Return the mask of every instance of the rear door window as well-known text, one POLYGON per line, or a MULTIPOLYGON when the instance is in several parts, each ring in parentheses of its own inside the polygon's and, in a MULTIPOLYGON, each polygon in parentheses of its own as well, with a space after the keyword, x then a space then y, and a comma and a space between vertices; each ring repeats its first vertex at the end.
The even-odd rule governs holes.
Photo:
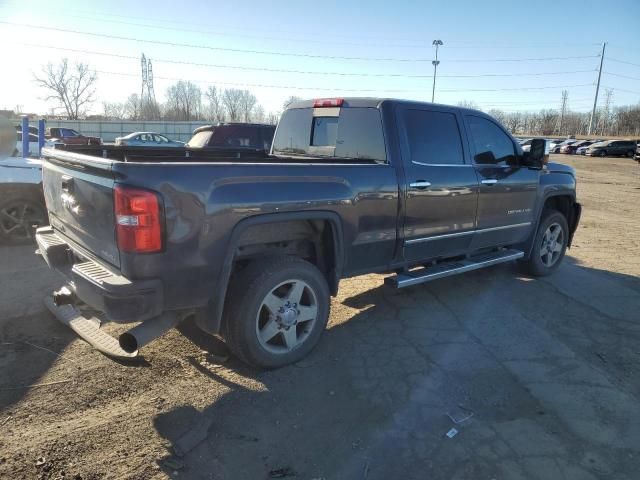
POLYGON ((323 115, 323 109, 304 108, 287 110, 279 123, 273 145, 273 153, 277 155, 304 155, 312 157, 321 157, 334 158, 340 160, 371 160, 381 163, 386 163, 387 158, 381 119, 379 110, 375 108, 343 107, 336 114, 327 109, 327 116, 323 115))
POLYGON ((459 165, 464 164, 464 159, 461 138, 456 117, 453 113, 413 109, 404 111, 404 120, 407 139, 412 162, 421 164, 452 165, 459 165))

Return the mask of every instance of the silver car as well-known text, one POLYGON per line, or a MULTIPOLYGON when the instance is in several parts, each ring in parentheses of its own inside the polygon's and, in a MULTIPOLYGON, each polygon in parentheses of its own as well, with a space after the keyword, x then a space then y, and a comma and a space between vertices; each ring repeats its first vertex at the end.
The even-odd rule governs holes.
POLYGON ((184 147, 184 142, 176 141, 171 140, 165 136, 154 132, 134 132, 123 137, 117 137, 115 140, 115 145, 128 146, 167 147, 184 147))

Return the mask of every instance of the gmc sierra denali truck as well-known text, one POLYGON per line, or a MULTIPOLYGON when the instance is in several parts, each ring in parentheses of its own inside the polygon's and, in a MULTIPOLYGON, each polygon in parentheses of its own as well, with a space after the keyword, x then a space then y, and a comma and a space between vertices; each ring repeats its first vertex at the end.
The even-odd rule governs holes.
POLYGON ((53 313, 101 351, 119 357, 135 356, 139 348, 191 315, 203 331, 223 336, 231 351, 244 361, 260 367, 275 368, 300 360, 317 344, 329 318, 330 296, 336 294, 340 279, 372 272, 389 272, 388 287, 400 288, 517 259, 531 275, 548 275, 558 268, 578 224, 582 207, 576 201, 576 177, 571 167, 547 162, 544 139, 535 139, 527 153, 497 121, 482 112, 463 108, 390 99, 340 98, 292 103, 279 120, 270 155, 261 159, 218 158, 206 164, 165 157, 158 161, 127 162, 49 149, 44 150, 43 183, 50 224, 37 230, 39 252, 49 265, 65 275, 66 285, 45 301, 53 313), (85 306, 101 312, 104 319, 117 322, 143 322, 116 339, 99 330, 99 320, 82 316, 85 306))

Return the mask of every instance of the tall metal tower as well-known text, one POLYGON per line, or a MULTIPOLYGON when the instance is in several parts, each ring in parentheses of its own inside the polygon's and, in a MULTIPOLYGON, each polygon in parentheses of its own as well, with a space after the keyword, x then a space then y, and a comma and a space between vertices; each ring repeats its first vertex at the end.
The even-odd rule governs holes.
POLYGON ((154 87, 153 72, 151 58, 147 62, 147 86, 148 90, 149 100, 155 105, 156 100, 155 99, 154 87))
POLYGON ((147 68, 147 62, 146 58, 144 54, 142 54, 141 62, 142 80, 140 99, 141 105, 144 101, 145 97, 145 91, 147 88, 148 83, 147 68))
POLYGON ((567 112, 568 106, 568 91, 563 89, 562 94, 562 98, 560 111, 559 126, 558 131, 559 135, 563 135, 564 120, 567 112))
POLYGON ((155 97, 153 81, 153 73, 151 60, 146 58, 146 57, 143 53, 141 59, 142 82, 140 100, 140 113, 143 113, 145 105, 155 105, 155 97))

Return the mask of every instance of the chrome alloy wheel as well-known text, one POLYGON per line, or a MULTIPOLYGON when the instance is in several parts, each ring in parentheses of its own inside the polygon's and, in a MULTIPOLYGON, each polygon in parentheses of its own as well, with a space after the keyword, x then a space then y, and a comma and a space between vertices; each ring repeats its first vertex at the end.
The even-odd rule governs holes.
POLYGON ((543 236, 540 251, 540 256, 543 263, 546 267, 552 267, 559 259, 564 247, 564 232, 560 224, 556 223, 552 223, 547 229, 543 236))
POLYGON ((256 316, 256 332, 260 345, 266 350, 275 354, 286 354, 303 344, 311 332, 318 316, 318 305, 316 296, 312 288, 305 281, 292 279, 281 283, 266 295, 261 304, 256 316))

